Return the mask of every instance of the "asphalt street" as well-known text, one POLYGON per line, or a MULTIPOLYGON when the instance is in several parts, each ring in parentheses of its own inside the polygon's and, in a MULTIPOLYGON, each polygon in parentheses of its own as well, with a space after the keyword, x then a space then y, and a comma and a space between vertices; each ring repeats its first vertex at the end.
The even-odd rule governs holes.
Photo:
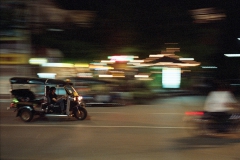
POLYGON ((198 159, 209 159, 213 160, 216 159, 220 160, 224 159, 236 160, 240 160, 240 139, 235 137, 194 137, 188 134, 187 129, 183 121, 185 111, 194 110, 201 110, 205 99, 205 96, 180 96, 176 97, 167 97, 155 100, 146 105, 133 105, 117 107, 87 107, 89 115, 87 119, 83 121, 78 121, 73 118, 55 117, 47 117, 41 118, 36 116, 30 123, 23 123, 20 118, 16 117, 14 112, 5 110, 10 103, 1 99, 1 149, 0 160, 21 160, 56 159, 61 160, 70 159, 77 160, 81 159, 85 160, 100 159, 121 159, 136 159, 140 160, 151 159, 198 159))

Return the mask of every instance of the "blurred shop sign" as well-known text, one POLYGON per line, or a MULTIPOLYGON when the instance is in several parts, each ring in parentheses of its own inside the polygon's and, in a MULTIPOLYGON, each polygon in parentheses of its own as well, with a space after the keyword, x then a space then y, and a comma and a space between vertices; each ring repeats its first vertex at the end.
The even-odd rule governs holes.
POLYGON ((29 59, 29 55, 27 54, 0 54, 0 64, 28 64, 29 59))

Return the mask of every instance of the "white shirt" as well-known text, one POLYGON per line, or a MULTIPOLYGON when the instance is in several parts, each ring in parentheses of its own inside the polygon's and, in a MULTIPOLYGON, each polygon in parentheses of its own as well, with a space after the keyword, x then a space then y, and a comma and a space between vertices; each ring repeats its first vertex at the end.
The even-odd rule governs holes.
POLYGON ((224 112, 232 110, 233 109, 225 104, 233 103, 237 103, 237 102, 234 96, 231 92, 227 91, 213 91, 211 92, 210 92, 205 102, 204 109, 205 111, 212 112, 224 112))

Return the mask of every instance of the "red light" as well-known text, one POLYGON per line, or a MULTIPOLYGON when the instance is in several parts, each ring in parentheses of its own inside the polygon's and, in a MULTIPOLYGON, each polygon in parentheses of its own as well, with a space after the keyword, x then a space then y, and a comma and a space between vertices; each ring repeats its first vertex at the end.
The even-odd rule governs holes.
POLYGON ((200 111, 192 111, 194 112, 190 111, 192 112, 185 112, 185 115, 196 116, 200 116, 204 115, 204 112, 200 111))
POLYGON ((14 102, 13 104, 12 102, 10 105, 11 108, 14 108, 15 106, 14 102))

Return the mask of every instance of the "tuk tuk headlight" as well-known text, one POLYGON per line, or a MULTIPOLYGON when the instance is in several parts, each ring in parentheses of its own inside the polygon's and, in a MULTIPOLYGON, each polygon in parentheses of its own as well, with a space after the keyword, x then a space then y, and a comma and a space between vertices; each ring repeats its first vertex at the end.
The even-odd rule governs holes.
POLYGON ((78 96, 78 101, 81 101, 82 100, 82 96, 78 96))
POLYGON ((79 97, 74 97, 74 101, 81 101, 82 100, 82 96, 77 96, 79 97))

